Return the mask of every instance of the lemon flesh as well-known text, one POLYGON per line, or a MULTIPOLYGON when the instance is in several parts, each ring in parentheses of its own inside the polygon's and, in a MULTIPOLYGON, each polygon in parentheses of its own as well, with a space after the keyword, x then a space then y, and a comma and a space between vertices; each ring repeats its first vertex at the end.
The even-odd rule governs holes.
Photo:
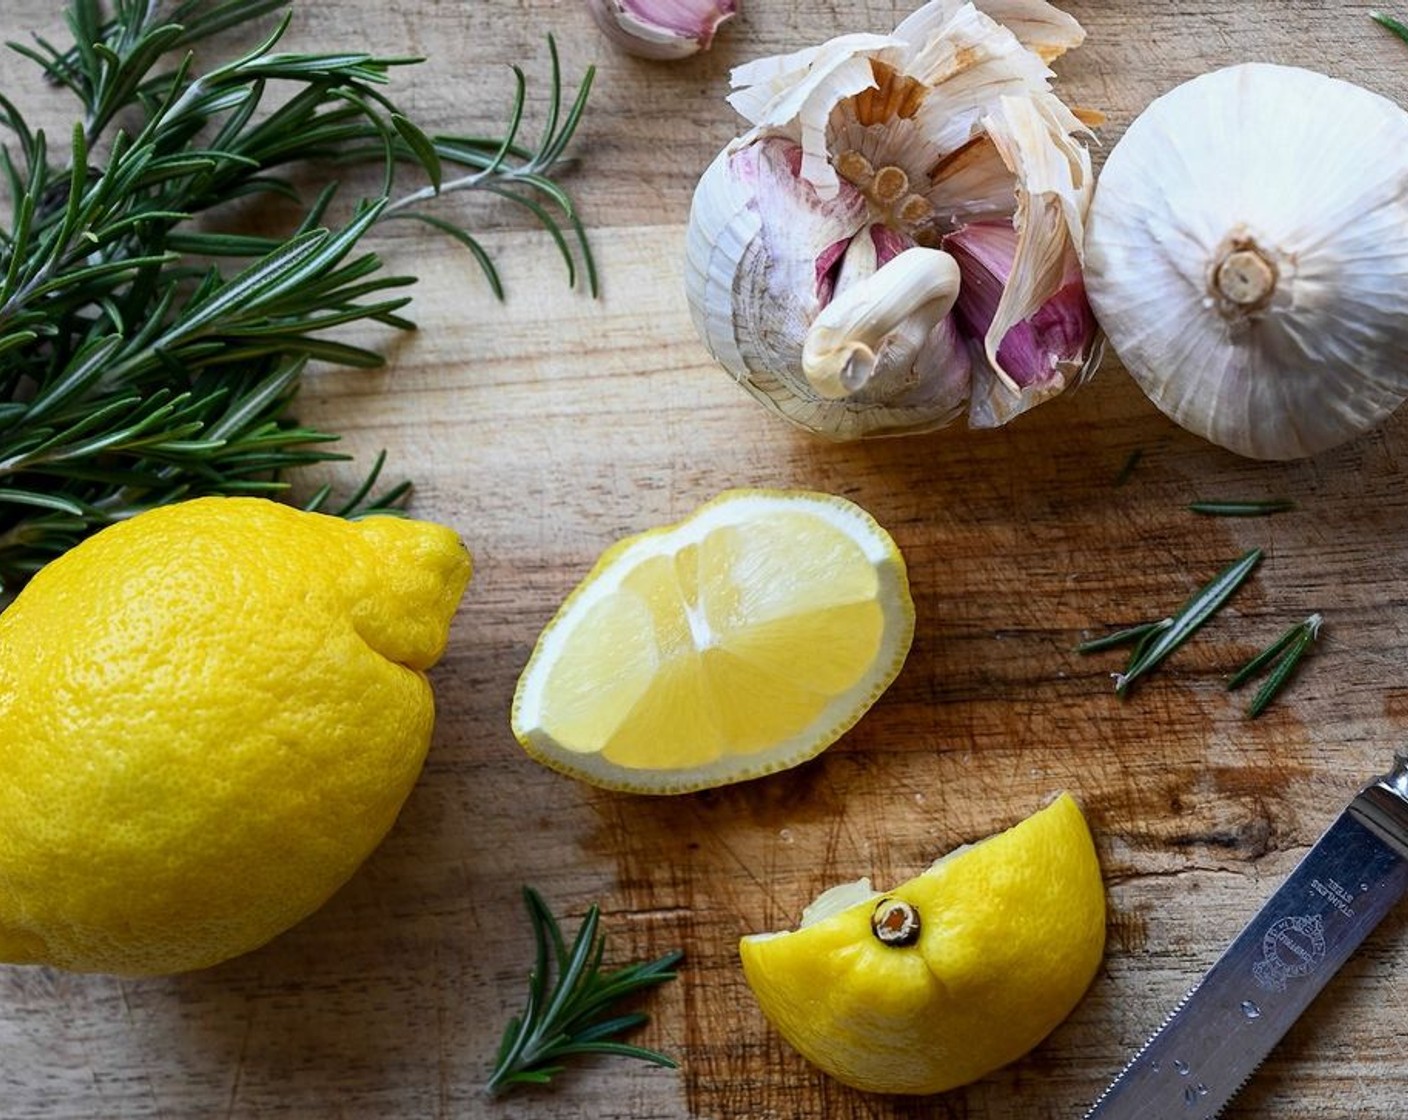
POLYGON ((1091 982, 1102 958, 1105 934, 1104 890, 1094 845, 1080 809, 1067 793, 1009 830, 941 859, 931 869, 882 895, 870 893, 868 883, 826 892, 797 931, 746 936, 739 945, 745 976, 766 1017, 795 1049, 825 1072, 854 1088, 882 1093, 931 1094, 969 1083, 1028 1053, 1072 1011, 1091 982), (918 940, 900 947, 881 942, 871 925, 880 901, 900 900, 919 915, 918 940))
POLYGON ((682 522, 624 540, 608 550, 543 632, 517 686, 512 719, 514 733, 529 754, 549 766, 598 785, 646 793, 682 792, 749 778, 797 764, 825 749, 853 725, 895 678, 910 647, 915 619, 903 561, 891 537, 859 506, 816 492, 727 491, 682 522))
POLYGON ((253 498, 209 498, 156 509, 99 532, 40 571, 0 618, 0 960, 127 974, 165 973, 206 966, 258 946, 313 911, 347 879, 387 832, 421 768, 433 726, 433 697, 425 673, 445 649, 449 623, 470 576, 470 559, 453 530, 424 522, 382 516, 352 523, 253 498))

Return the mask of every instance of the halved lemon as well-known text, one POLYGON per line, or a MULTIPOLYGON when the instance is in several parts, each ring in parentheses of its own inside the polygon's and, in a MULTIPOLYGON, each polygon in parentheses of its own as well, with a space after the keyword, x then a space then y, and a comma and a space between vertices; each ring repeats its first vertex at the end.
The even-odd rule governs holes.
POLYGON ((853 725, 898 675, 911 643, 915 619, 904 562, 892 538, 858 505, 836 496, 802 491, 735 490, 723 493, 683 521, 621 541, 606 552, 544 630, 517 686, 512 713, 512 731, 532 758, 598 786, 645 793, 676 793, 722 785, 790 767, 819 754, 853 725))
POLYGON ((745 976, 768 1020, 797 1051, 828 1074, 855 1088, 882 1093, 931 1094, 969 1083, 1026 1054, 1070 1014, 1092 981, 1103 954, 1105 934, 1104 889, 1094 845, 1082 813, 1068 793, 1006 831, 943 857, 926 871, 887 894, 875 893, 866 879, 827 891, 805 910, 797 931, 746 936, 739 945, 745 976))

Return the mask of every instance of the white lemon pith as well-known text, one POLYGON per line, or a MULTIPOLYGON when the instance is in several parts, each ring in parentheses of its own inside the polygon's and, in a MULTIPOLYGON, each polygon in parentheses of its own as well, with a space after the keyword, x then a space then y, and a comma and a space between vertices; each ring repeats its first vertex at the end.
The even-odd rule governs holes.
POLYGON ((39 572, 0 619, 0 960, 129 974, 173 972, 210 965, 262 944, 316 909, 348 878, 390 827, 421 768, 433 725, 433 697, 425 672, 443 653, 452 617, 470 576, 470 558, 453 530, 425 522, 382 516, 353 523, 253 498, 207 498, 152 510, 96 534, 39 572))
POLYGON ((967 1084, 1028 1053, 1073 1010, 1092 980, 1103 954, 1105 930, 1104 890, 1093 842, 1079 807, 1065 794, 1009 830, 943 857, 927 871, 885 894, 873 893, 867 880, 833 889, 817 899, 796 931, 746 936, 739 946, 746 979, 766 1017, 792 1046, 826 1073, 855 1088, 882 1093, 930 1094, 967 1084), (881 903, 913 917, 912 940, 886 945, 872 924, 881 903))
POLYGON ((512 719, 514 733, 531 756, 554 768, 597 785, 646 793, 684 792, 754 777, 803 762, 825 749, 853 725, 897 676, 913 638, 914 616, 904 563, 893 540, 864 510, 843 498, 807 492, 745 490, 725 492, 683 521, 621 541, 606 552, 545 629, 517 686, 512 719))

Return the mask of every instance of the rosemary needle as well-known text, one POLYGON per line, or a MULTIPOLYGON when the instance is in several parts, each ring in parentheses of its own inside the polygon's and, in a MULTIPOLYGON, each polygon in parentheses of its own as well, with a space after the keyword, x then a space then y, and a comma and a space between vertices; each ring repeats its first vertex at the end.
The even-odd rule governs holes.
POLYGON ((677 977, 673 967, 682 959, 682 952, 672 951, 651 962, 637 963, 604 973, 601 968, 606 938, 598 933, 599 908, 590 907, 569 950, 559 924, 535 889, 524 887, 523 895, 529 914, 536 951, 535 965, 529 975, 529 989, 523 1011, 507 1024, 494 1067, 485 1087, 491 1095, 500 1096, 518 1085, 544 1085, 563 1070, 563 1061, 574 1056, 597 1053, 631 1057, 674 1069, 678 1063, 657 1051, 616 1041, 620 1036, 649 1022, 644 1013, 616 1013, 616 1005, 627 996, 677 977))
POLYGON ((1313 641, 1317 638, 1324 619, 1317 611, 1289 628, 1269 646, 1254 657, 1228 681, 1228 690, 1239 687, 1273 661, 1279 659, 1262 686, 1255 695, 1248 709, 1248 715, 1252 718, 1259 716, 1285 684, 1313 641))
POLYGON ((1173 625, 1174 620, 1171 616, 1151 625, 1146 633, 1139 639, 1131 653, 1129 664, 1137 664, 1143 659, 1152 644, 1173 625))
POLYGON ((1306 627, 1312 625, 1318 630, 1321 618, 1317 613, 1304 621, 1292 625, 1273 642, 1250 660, 1229 679, 1227 686, 1228 691, 1235 690, 1260 671, 1287 648, 1306 627))
POLYGON ((1296 509, 1296 503, 1292 500, 1279 498, 1259 501, 1197 501, 1189 503, 1188 510, 1194 513, 1209 516, 1234 517, 1246 517, 1265 516, 1296 509))
POLYGON ((1313 627, 1307 627, 1300 632, 1281 660, 1273 669, 1254 697, 1248 709, 1249 717, 1255 719, 1262 713, 1288 680, 1311 643, 1317 637, 1318 623, 1313 627))
POLYGON ((1116 476, 1112 486, 1116 488, 1122 487, 1127 483, 1142 459, 1144 453, 1142 449, 1136 448, 1130 454, 1116 476))
POLYGON ((1369 12, 1371 18, 1387 29, 1408 42, 1408 25, 1389 15, 1376 11, 1369 12))
POLYGON ((1117 631, 1105 636, 1083 642, 1075 647, 1075 653, 1091 653, 1142 642, 1148 639, 1152 634, 1161 631, 1173 623, 1171 617, 1158 621, 1144 623, 1117 631))
POLYGON ((1136 648, 1124 672, 1116 675, 1116 692, 1123 697, 1133 682, 1158 664, 1186 640, 1230 598, 1252 572, 1262 557, 1262 550, 1256 547, 1225 569, 1192 596, 1173 617, 1172 623, 1159 631, 1147 645, 1142 642, 1136 648))

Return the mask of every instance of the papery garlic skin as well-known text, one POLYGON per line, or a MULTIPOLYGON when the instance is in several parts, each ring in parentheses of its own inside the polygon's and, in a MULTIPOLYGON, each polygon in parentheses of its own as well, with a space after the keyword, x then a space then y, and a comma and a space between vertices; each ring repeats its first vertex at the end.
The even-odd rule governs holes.
POLYGON ((1109 155, 1094 198, 1086 243, 1086 281, 1094 310, 1115 352, 1154 403, 1181 426, 1234 452, 1259 459, 1291 459, 1323 452, 1383 422, 1408 395, 1408 114, 1387 99, 1349 83, 1303 69, 1248 63, 1211 73, 1183 84, 1148 106, 1109 155))
POLYGON ((737 13, 737 0, 587 0, 588 7, 604 33, 620 48, 639 57, 657 60, 670 60, 688 57, 709 48, 719 27, 737 13))
POLYGON ((1080 278, 1084 224, 1094 182, 1081 121, 1049 91, 1048 61, 1084 37, 1075 20, 1040 0, 931 0, 887 35, 851 34, 793 54, 760 60, 735 69, 730 102, 752 126, 718 155, 699 181, 690 217, 686 287, 695 322, 709 350, 742 385, 795 423, 836 440, 930 430, 965 416, 974 427, 1000 424, 1056 394, 1093 367, 1097 333, 1080 278), (1010 233, 1012 253, 999 295, 980 328, 958 311, 965 277, 945 241, 975 223, 1001 223, 1010 233), (884 311, 885 333, 866 327, 856 363, 823 369, 813 360, 839 311, 827 310, 855 285, 865 293, 849 299, 884 311), (1080 304, 1075 334, 1034 328, 1053 300, 1080 304), (1007 368, 1008 336, 1030 335, 1024 367, 1007 368), (919 248, 933 257, 906 257, 919 248))

